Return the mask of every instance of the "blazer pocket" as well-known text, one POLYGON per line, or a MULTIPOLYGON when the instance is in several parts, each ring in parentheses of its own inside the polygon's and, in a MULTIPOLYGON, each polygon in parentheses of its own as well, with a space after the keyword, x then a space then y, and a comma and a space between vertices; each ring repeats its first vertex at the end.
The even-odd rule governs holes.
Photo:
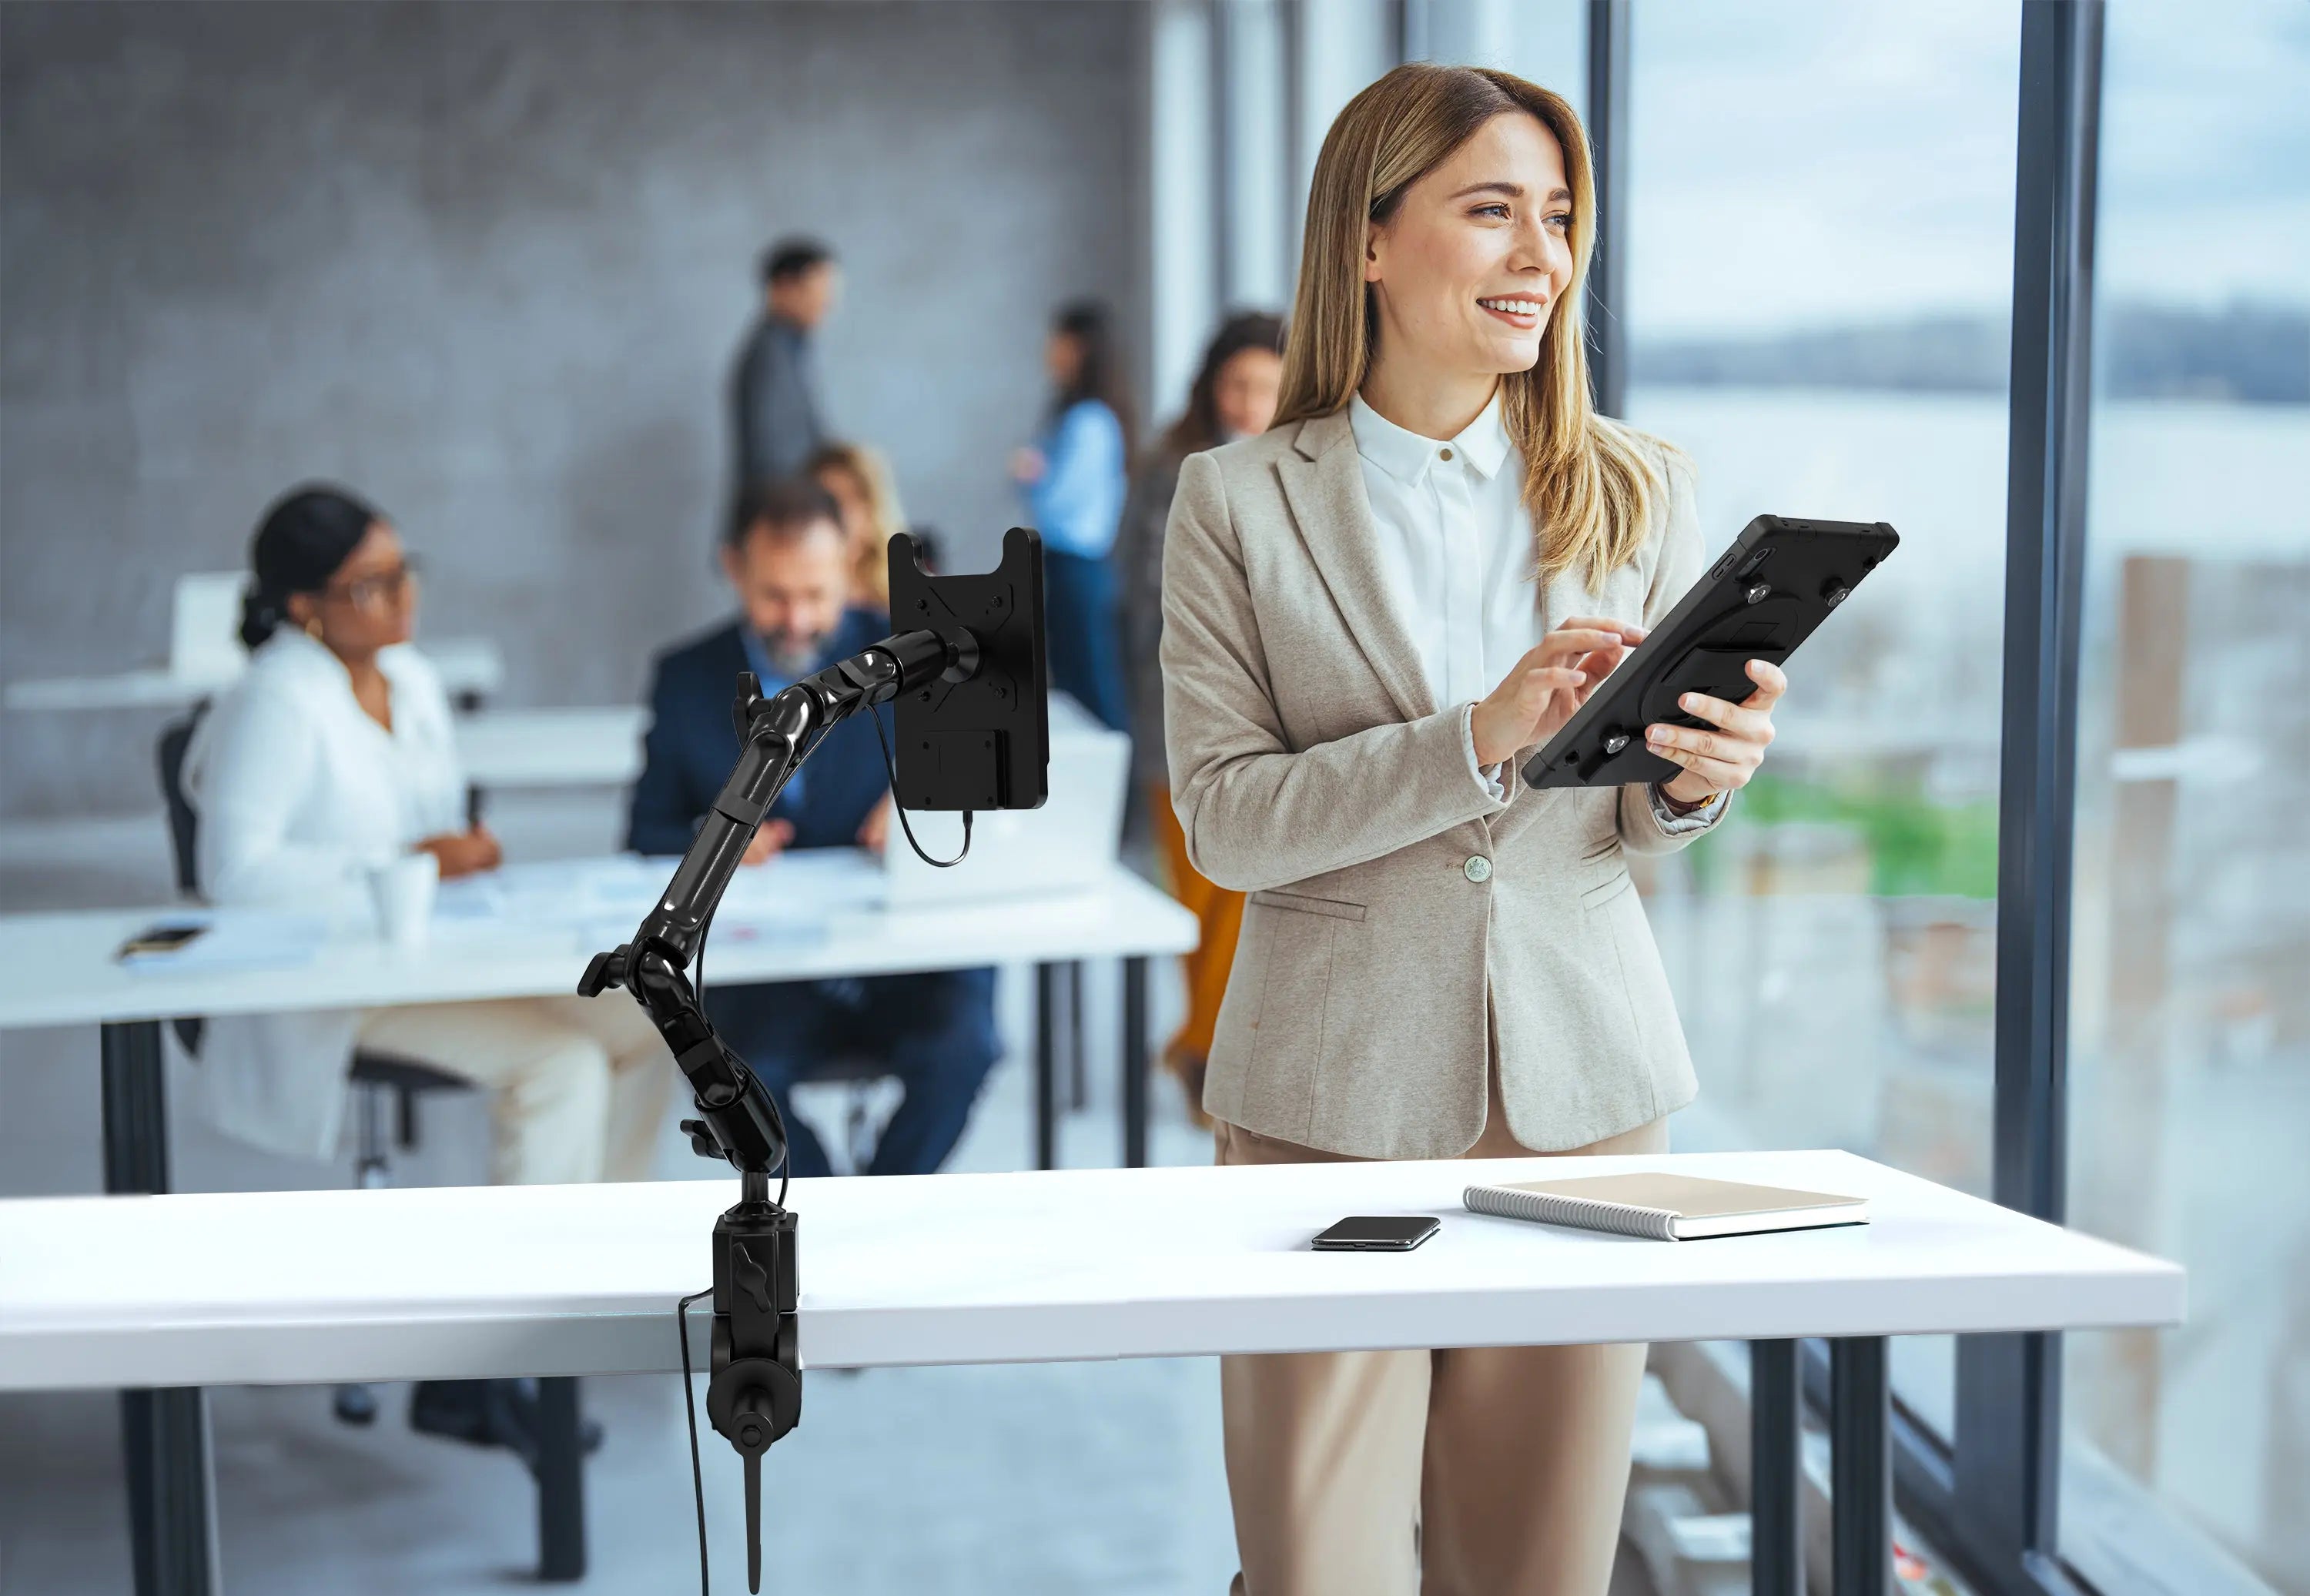
POLYGON ((1263 952, 1258 1000, 1241 1095, 1243 1115, 1237 1123, 1300 1145, 1311 1142, 1316 1080, 1325 1048, 1333 967, 1339 939, 1363 937, 1364 906, 1297 893, 1262 891, 1251 894, 1244 927, 1246 942, 1255 936, 1263 952))
POLYGON ((1624 868, 1611 880, 1585 889, 1580 896, 1585 912, 1601 918, 1618 968, 1636 1044, 1644 1063, 1646 1085, 1652 1097, 1651 1115, 1655 1118, 1680 1104, 1663 1102, 1660 1085, 1683 1065, 1685 1056, 1675 1000, 1631 876, 1624 868))
POLYGON ((1580 901, 1584 909, 1595 910, 1603 908, 1622 894, 1633 890, 1633 879, 1626 868, 1620 868, 1610 878, 1583 890, 1580 895, 1580 901))
POLYGON ((1247 900, 1253 904, 1280 909, 1324 915, 1340 920, 1364 921, 1368 913, 1367 906, 1345 901, 1270 889, 1253 891, 1247 900))

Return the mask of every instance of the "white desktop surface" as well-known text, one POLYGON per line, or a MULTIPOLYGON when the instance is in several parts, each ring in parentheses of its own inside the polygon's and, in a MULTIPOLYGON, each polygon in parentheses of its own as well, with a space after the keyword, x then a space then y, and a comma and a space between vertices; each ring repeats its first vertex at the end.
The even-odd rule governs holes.
MULTIPOLYGON (((4 700, 7 708, 27 710, 85 710, 187 706, 228 689, 245 668, 245 656, 235 654, 219 658, 218 669, 184 672, 164 666, 97 676, 18 680, 6 684, 4 700)), ((504 679, 503 657, 496 644, 485 638, 427 639, 418 646, 440 676, 445 690, 452 695, 497 692, 504 679)))
MULTIPOLYGON (((112 953, 135 931, 187 912, 170 907, 0 915, 0 1028, 569 993, 590 958, 629 938, 674 863, 623 858, 515 866, 499 883, 448 883, 430 944, 409 953, 388 949, 364 927, 320 941, 308 961, 284 967, 208 970, 124 969, 112 953)), ((1117 864, 1096 888, 1064 895, 890 910, 879 902, 880 863, 853 850, 813 850, 740 873, 715 924, 705 973, 711 984, 969 967, 988 964, 1174 954, 1192 949, 1199 933, 1194 917, 1164 893, 1117 864)))
MULTIPOLYGON (((1839 1151, 1105 1171, 798 1181, 802 1357, 817 1366, 1071 1360, 1278 1350, 1971 1331, 2178 1323, 2184 1313, 2184 1271, 1839 1151), (1871 1225, 1680 1244, 1597 1235, 1461 1212, 1458 1195, 1469 1181, 1660 1168, 1868 1196, 1871 1225), (1352 1212, 1437 1214, 1442 1233, 1411 1254, 1314 1253, 1305 1245, 1316 1230, 1352 1212)), ((619 1185, 443 1188, 0 1201, 0 1389, 317 1382, 664 1370, 679 1366, 672 1305, 708 1282, 712 1221, 738 1194, 735 1179, 619 1185)), ((690 1319, 694 1361, 704 1367, 707 1314, 690 1319)))

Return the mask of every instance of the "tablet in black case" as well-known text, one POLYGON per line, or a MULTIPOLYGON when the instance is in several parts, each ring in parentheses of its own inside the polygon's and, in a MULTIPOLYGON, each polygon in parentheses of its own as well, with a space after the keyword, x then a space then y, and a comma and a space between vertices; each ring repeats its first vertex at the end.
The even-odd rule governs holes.
POLYGON ((1751 658, 1782 664, 1871 569, 1895 551, 1899 538, 1889 525, 1759 516, 1521 772, 1528 785, 1541 788, 1667 782, 1682 768, 1647 751, 1644 731, 1657 722, 1693 727, 1707 724, 1679 708, 1679 697, 1693 690, 1740 704, 1755 690, 1745 666, 1751 658))

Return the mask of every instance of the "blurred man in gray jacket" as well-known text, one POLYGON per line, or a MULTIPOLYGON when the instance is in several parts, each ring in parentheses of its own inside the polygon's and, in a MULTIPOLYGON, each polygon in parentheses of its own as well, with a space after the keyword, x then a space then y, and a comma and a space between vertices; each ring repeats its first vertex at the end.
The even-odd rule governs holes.
POLYGON ((761 273, 765 298, 763 313, 749 335, 734 369, 731 388, 736 472, 733 492, 797 473, 825 438, 811 334, 832 310, 840 288, 838 269, 828 247, 814 240, 791 238, 774 245, 763 256, 761 273))

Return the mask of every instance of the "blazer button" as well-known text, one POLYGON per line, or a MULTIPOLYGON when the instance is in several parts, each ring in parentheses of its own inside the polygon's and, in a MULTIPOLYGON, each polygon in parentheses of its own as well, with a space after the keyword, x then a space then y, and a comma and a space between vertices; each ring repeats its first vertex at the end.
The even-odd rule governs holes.
POLYGON ((1480 884, 1489 880, 1492 872, 1492 863, 1484 855, 1471 855, 1463 863, 1463 873, 1469 881, 1480 884))

